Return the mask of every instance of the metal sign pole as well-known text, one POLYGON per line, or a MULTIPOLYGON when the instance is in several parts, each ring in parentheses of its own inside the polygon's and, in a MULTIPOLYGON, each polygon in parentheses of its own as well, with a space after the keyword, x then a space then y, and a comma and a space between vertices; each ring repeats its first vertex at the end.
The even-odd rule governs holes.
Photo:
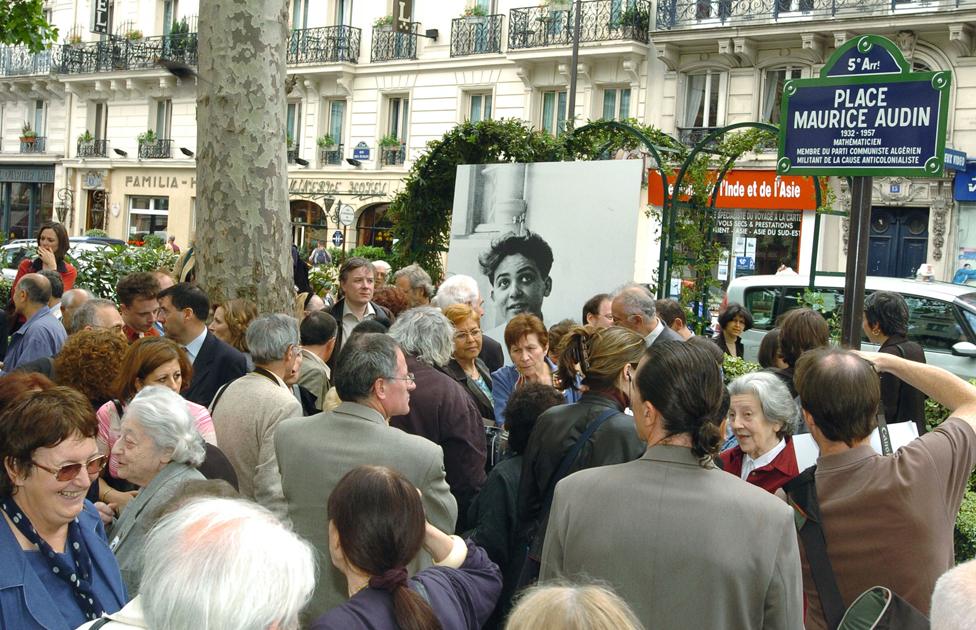
POLYGON ((841 341, 843 345, 856 350, 860 349, 865 286, 867 267, 873 178, 869 176, 852 177, 852 204, 849 228, 847 261, 845 278, 844 303, 841 322, 841 341))

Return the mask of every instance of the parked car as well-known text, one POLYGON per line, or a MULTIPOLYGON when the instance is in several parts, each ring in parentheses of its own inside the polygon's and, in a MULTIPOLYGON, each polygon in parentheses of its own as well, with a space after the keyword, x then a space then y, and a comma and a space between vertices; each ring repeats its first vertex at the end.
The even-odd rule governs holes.
MULTIPOLYGON (((900 293, 906 300, 910 313, 908 338, 919 343, 925 351, 926 361, 967 379, 976 378, 976 287, 939 282, 928 282, 910 279, 868 276, 866 280, 866 294, 882 290, 900 293)), ((757 275, 733 279, 727 290, 727 301, 744 305, 753 314, 754 326, 742 335, 745 359, 756 361, 760 342, 767 331, 774 327, 778 317, 787 311, 802 305, 809 277, 794 275, 757 275)), ((844 275, 818 275, 815 280, 815 292, 823 302, 824 313, 828 318, 835 314, 839 317, 844 301, 844 275)), ((862 336, 862 349, 875 351, 879 348, 862 336)))
MULTIPOLYGON (((4 279, 11 281, 15 279, 18 267, 23 259, 35 256, 37 243, 35 239, 15 239, 0 247, 0 266, 4 279)), ((123 240, 105 237, 97 237, 81 236, 79 237, 69 237, 69 246, 67 257, 73 263, 78 254, 82 252, 109 248, 120 245, 127 245, 123 240)))

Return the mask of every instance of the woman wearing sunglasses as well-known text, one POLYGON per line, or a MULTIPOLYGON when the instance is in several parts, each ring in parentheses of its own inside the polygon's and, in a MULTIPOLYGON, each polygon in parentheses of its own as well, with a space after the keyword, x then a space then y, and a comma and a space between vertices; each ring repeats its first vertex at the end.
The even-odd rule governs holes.
POLYGON ((127 600, 119 568, 109 546, 96 508, 84 496, 106 462, 96 443, 97 423, 89 402, 79 392, 63 386, 46 390, 26 392, 18 396, 0 416, 0 457, 5 467, 0 479, 0 568, 0 628, 44 628, 50 630, 71 630, 103 614, 117 612, 127 600))
POLYGON ((142 573, 143 548, 146 536, 157 516, 156 512, 176 494, 184 482, 205 479, 196 469, 204 460, 205 451, 203 439, 197 430, 184 399, 166 387, 150 386, 141 390, 129 404, 123 416, 119 436, 111 451, 117 457, 119 477, 140 487, 138 495, 127 505, 109 532, 110 547, 115 553, 130 597, 137 594, 142 573))

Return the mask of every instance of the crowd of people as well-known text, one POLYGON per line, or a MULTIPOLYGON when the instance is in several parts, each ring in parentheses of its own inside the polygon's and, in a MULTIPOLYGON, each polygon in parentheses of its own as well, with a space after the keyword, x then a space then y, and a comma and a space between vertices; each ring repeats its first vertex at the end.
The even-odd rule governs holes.
MULTIPOLYGON (((743 334, 755 321, 742 304, 724 305, 711 336, 693 334, 689 310, 673 299, 655 299, 645 285, 627 284, 579 300, 581 318, 546 325, 537 311, 510 312, 500 340, 482 331, 483 303, 476 280, 457 274, 437 284, 416 264, 391 273, 360 257, 346 258, 339 267, 339 300, 299 295, 289 312, 262 313, 244 298, 213 304, 202 287, 176 280, 165 270, 132 273, 118 282, 116 301, 96 298, 74 283, 63 226, 46 223, 38 233, 38 256, 21 264, 4 324, 9 331, 0 384, 0 511, 0 628, 296 629, 583 628, 832 629, 850 627, 844 613, 873 587, 900 605, 884 608, 892 627, 962 630, 976 625, 976 562, 954 566, 953 525, 976 462, 976 387, 926 362, 919 346, 908 339, 908 309, 900 295, 878 291, 865 300, 863 328, 880 353, 855 352, 833 346, 824 316, 808 307, 788 311, 764 337, 758 353, 762 370, 725 381, 725 359, 744 356, 743 334), (919 436, 888 456, 870 446, 879 421, 914 423, 919 436), (948 408, 948 417, 934 429, 925 425, 926 396, 948 408), (815 467, 799 469, 797 444, 807 439, 819 450, 815 467)), ((330 264, 321 245, 308 257, 311 264, 330 264)))

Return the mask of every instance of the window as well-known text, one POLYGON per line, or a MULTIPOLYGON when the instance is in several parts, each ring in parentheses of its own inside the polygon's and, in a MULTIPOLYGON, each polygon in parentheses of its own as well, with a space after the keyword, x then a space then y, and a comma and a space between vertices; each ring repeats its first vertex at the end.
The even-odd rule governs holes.
POLYGON ((168 99, 156 100, 156 111, 154 131, 158 139, 170 139, 172 112, 172 100, 168 99))
POLYGON ((89 121, 90 125, 90 130, 93 136, 96 141, 105 140, 107 135, 107 127, 108 105, 106 102, 94 102, 92 106, 93 113, 89 121))
POLYGON ((405 143, 407 136, 407 127, 409 108, 409 99, 405 97, 390 97, 388 103, 387 130, 387 134, 395 137, 405 143))
POLYGON ((473 93, 469 95, 468 120, 472 122, 478 122, 483 120, 492 119, 493 96, 489 93, 473 93))
POLYGON ((176 20, 178 9, 178 0, 163 0, 162 13, 162 34, 165 36, 170 34, 173 25, 176 20))
POLYGON ((686 127, 700 128, 705 127, 714 127, 718 125, 719 92, 721 75, 715 71, 709 71, 704 73, 689 75, 687 85, 684 122, 686 127))
POLYGON ((286 123, 286 131, 289 148, 295 147, 296 148, 300 145, 301 133, 301 102, 289 102, 287 106, 286 123))
POLYGON ((336 5, 336 16, 335 25, 351 25, 352 9, 352 0, 337 0, 336 5))
POLYGON ((140 197, 134 196, 130 198, 129 211, 129 243, 141 244, 145 241, 145 237, 150 234, 155 234, 165 239, 168 234, 168 197, 140 197))
POLYGON ((967 341, 967 337, 953 313, 956 309, 949 304, 941 300, 903 294, 909 309, 909 315, 908 338, 920 344, 924 350, 950 352, 953 345, 960 341, 967 341))
POLYGON ((602 118, 608 120, 622 120, 630 117, 630 100, 631 92, 630 88, 608 88, 603 90, 603 109, 602 118))
POLYGON ((309 0, 291 0, 291 29, 307 29, 309 0))
POLYGON ((345 100, 334 100, 329 102, 328 109, 328 123, 327 132, 333 139, 337 145, 342 143, 342 135, 344 123, 344 117, 346 106, 345 100))
POLYGON ((780 121, 783 89, 787 81, 801 78, 802 74, 801 69, 797 67, 788 66, 784 68, 768 69, 764 73, 763 89, 760 114, 761 121, 779 125, 780 121))
POLYGON ((553 136, 563 132, 565 128, 567 117, 567 91, 564 90, 560 91, 545 91, 542 95, 542 128, 553 136))
POLYGON ((33 113, 33 128, 37 136, 41 137, 45 136, 47 113, 46 104, 44 100, 37 100, 34 102, 33 113))

